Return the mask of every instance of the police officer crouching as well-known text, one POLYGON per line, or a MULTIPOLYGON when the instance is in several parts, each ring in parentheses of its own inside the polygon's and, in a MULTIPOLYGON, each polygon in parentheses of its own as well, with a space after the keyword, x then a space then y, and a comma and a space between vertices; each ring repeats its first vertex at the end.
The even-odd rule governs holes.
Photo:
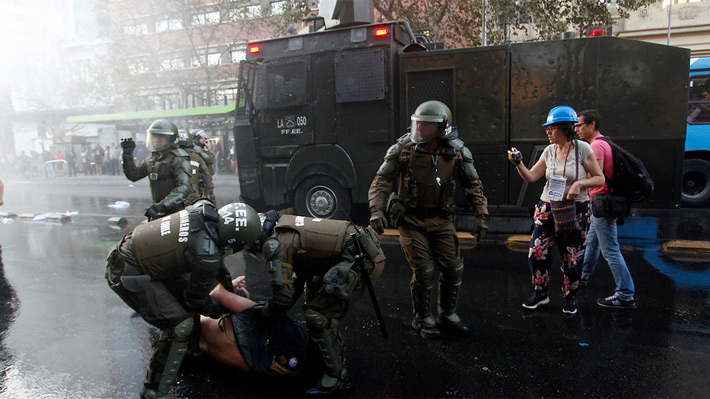
POLYGON ((468 200, 475 208, 476 220, 473 232, 478 240, 482 239, 486 231, 487 202, 480 179, 474 166, 471 152, 458 137, 458 132, 452 125, 452 113, 446 105, 438 101, 427 101, 418 106, 411 118, 412 122, 411 131, 400 137, 394 145, 390 147, 371 185, 368 195, 371 213, 370 224, 381 235, 385 224, 385 201, 392 191, 394 179, 400 180, 397 197, 391 196, 387 210, 394 228, 398 228, 400 243, 413 271, 410 286, 414 317, 411 326, 427 339, 440 337, 440 327, 456 333, 467 333, 469 329, 461 320, 456 311, 464 266, 452 217, 456 184, 457 179, 468 200), (431 294, 438 275, 439 283, 439 312, 438 325, 431 312, 431 294))
POLYGON ((271 295, 262 309, 262 316, 271 319, 287 313, 306 288, 304 314, 310 341, 315 344, 325 364, 325 371, 317 385, 305 394, 312 396, 322 396, 349 389, 351 384, 345 360, 344 340, 339 327, 339 321, 347 312, 351 304, 367 290, 367 279, 363 274, 365 269, 370 282, 375 282, 382 272, 385 259, 376 234, 371 228, 358 228, 348 221, 326 220, 290 215, 279 216, 273 211, 266 213, 262 235, 263 247, 257 244, 250 249, 251 253, 263 255, 270 277, 271 295))
POLYGON ((177 127, 171 122, 164 119, 160 119, 153 122, 147 131, 147 138, 146 143, 152 154, 137 167, 132 154, 136 145, 132 139, 125 139, 120 142, 123 149, 122 161, 124 173, 127 178, 134 182, 148 176, 150 180, 150 187, 153 204, 147 209, 145 214, 149 220, 154 220, 160 216, 175 212, 185 207, 187 198, 191 192, 190 179, 191 171, 187 153, 183 150, 176 147, 175 143, 178 133, 177 127))
POLYGON ((228 312, 208 295, 217 282, 229 290, 233 290, 231 278, 223 262, 226 250, 238 251, 245 247, 251 247, 261 234, 261 222, 257 213, 248 205, 241 203, 229 204, 217 211, 212 202, 201 200, 187 208, 154 221, 138 225, 134 230, 125 235, 108 256, 105 276, 111 289, 128 305, 142 316, 145 321, 162 330, 154 346, 142 394, 144 398, 166 397, 177 375, 188 346, 193 329, 199 322, 199 314, 216 319, 228 312))

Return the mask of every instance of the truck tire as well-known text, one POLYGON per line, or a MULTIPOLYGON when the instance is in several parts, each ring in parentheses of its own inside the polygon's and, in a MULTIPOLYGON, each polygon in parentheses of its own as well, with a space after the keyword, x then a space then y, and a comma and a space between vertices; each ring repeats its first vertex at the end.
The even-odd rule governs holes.
POLYGON ((710 207, 710 162, 702 159, 688 159, 684 161, 682 185, 682 205, 686 207, 710 207))
POLYGON ((304 179, 297 187, 295 191, 295 211, 299 215, 325 219, 329 218, 338 219, 345 219, 342 210, 349 215, 351 204, 350 194, 335 180, 327 176, 318 175, 304 179))

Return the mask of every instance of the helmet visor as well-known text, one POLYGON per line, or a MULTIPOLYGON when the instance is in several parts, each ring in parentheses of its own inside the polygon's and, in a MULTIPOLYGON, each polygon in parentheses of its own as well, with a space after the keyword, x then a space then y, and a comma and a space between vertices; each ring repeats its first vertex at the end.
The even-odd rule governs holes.
POLYGON ((155 133, 147 132, 146 144, 147 148, 151 151, 156 152, 162 151, 168 148, 172 143, 175 137, 171 134, 159 133, 155 133))
POLYGON ((425 143, 435 138, 439 135, 439 128, 441 124, 440 122, 431 122, 427 121, 415 120, 412 117, 411 134, 411 140, 416 143, 425 143))

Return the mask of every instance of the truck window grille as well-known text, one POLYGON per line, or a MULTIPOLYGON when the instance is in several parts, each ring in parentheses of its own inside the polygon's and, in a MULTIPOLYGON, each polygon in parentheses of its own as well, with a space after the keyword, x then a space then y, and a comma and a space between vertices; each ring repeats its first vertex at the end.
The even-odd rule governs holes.
POLYGON ((444 69, 440 70, 414 71, 407 73, 407 116, 413 114, 418 105, 426 101, 433 100, 441 101, 452 109, 454 104, 453 98, 454 94, 453 82, 454 82, 454 69, 444 69))
POLYGON ((380 49, 337 54, 334 60, 334 64, 336 83, 336 102, 340 103, 349 102, 377 100, 381 100, 385 98, 385 57, 384 52, 380 49))

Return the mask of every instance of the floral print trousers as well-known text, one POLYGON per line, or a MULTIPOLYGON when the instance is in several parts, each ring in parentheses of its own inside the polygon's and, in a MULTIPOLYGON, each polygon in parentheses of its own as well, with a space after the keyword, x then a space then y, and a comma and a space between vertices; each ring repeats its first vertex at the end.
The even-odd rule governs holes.
POLYGON ((565 296, 574 296, 578 290, 581 271, 584 258, 585 242, 590 220, 590 201, 576 202, 576 214, 581 230, 565 233, 556 232, 550 202, 540 201, 535 208, 533 232, 531 236, 528 258, 528 262, 532 275, 532 282, 535 290, 546 293, 550 279, 549 274, 552 264, 551 247, 557 244, 563 260, 562 270, 563 278, 562 291, 565 296))

